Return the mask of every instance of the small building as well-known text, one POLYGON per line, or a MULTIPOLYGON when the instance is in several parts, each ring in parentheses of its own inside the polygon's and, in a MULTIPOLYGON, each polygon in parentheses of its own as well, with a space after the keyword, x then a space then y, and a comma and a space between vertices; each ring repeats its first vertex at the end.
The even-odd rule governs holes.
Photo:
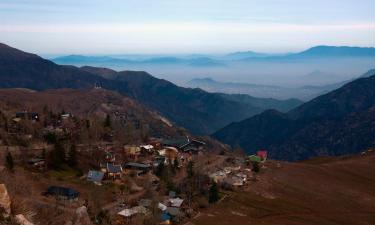
POLYGON ((105 174, 101 171, 90 170, 88 173, 87 178, 88 181, 93 182, 97 184, 100 184, 101 183, 103 179, 105 174))
POLYGON ((187 140, 189 141, 185 144, 179 147, 179 149, 185 152, 189 152, 195 154, 193 153, 198 153, 198 152, 203 150, 203 146, 207 145, 206 144, 205 142, 194 139, 190 140, 190 139, 187 140))
POLYGON ((227 174, 223 171, 218 171, 216 172, 209 175, 209 176, 214 182, 219 183, 224 180, 227 176, 227 174))
POLYGON ((174 147, 166 147, 163 149, 158 151, 158 154, 161 156, 165 157, 165 162, 163 163, 168 164, 170 162, 174 163, 172 162, 177 159, 179 153, 177 149, 174 147))
POLYGON ((79 196, 79 192, 71 188, 62 187, 58 186, 50 186, 44 194, 44 195, 49 196, 54 196, 57 198, 65 200, 77 200, 79 196))
POLYGON ((261 162, 262 162, 262 161, 261 157, 260 157, 256 155, 250 155, 248 158, 250 162, 259 162, 257 163, 261 162))
POLYGON ((142 145, 140 146, 141 152, 149 153, 153 153, 154 149, 154 146, 150 144, 148 145, 142 145))
POLYGON ((108 178, 117 179, 121 178, 122 174, 122 169, 121 165, 116 165, 112 163, 107 163, 106 169, 107 175, 108 178))
POLYGON ((184 201, 185 200, 180 198, 176 197, 178 198, 170 198, 169 200, 171 207, 173 207, 180 208, 182 205, 184 201))
POLYGON ((139 172, 138 175, 144 174, 148 172, 151 168, 151 166, 146 164, 133 162, 129 162, 124 164, 123 163, 123 168, 127 169, 125 170, 133 171, 137 171, 139 172))
POLYGON ((141 148, 137 146, 131 146, 125 145, 124 148, 124 153, 135 159, 139 156, 141 152, 141 148))
POLYGON ((263 162, 266 161, 268 153, 268 152, 264 150, 259 150, 261 151, 257 151, 256 155, 261 158, 261 159, 263 162))
POLYGON ((131 217, 136 214, 145 214, 147 213, 147 209, 145 207, 141 206, 137 206, 133 207, 129 209, 125 209, 119 212, 118 215, 128 218, 131 217))

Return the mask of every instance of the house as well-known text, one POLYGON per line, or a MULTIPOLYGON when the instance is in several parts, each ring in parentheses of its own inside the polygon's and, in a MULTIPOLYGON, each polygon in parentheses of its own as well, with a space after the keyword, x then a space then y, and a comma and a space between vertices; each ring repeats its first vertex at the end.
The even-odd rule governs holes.
POLYGON ((30 112, 24 111, 22 112, 17 112, 15 116, 17 118, 26 120, 39 121, 39 114, 35 112, 30 112))
POLYGON ((125 168, 127 170, 140 171, 139 175, 142 174, 144 174, 148 172, 151 168, 151 166, 146 164, 133 162, 130 162, 123 164, 123 168, 125 168))
POLYGON ((88 181, 93 182, 97 184, 100 184, 103 179, 105 174, 101 171, 90 170, 88 173, 87 178, 88 181))
POLYGON ((112 163, 107 163, 106 166, 107 177, 109 178, 116 179, 121 178, 122 174, 122 169, 121 165, 116 165, 112 163))
POLYGON ((224 180, 227 176, 227 174, 223 171, 218 171, 216 172, 209 175, 209 176, 214 182, 218 183, 224 180))
POLYGON ((156 156, 154 161, 152 165, 155 167, 159 166, 161 163, 165 163, 166 159, 164 156, 156 156))
POLYGON ((189 144, 189 142, 188 138, 181 138, 179 139, 164 139, 160 142, 163 148, 164 147, 168 147, 168 146, 177 148, 178 149, 182 146, 186 145, 188 142, 189 144))
POLYGON ((171 207, 175 207, 180 208, 184 201, 185 200, 180 198, 176 197, 178 198, 171 198, 169 199, 170 205, 171 207))
POLYGON ((183 145, 179 147, 179 149, 185 152, 188 152, 193 154, 198 153, 198 152, 203 150, 203 146, 207 145, 206 144, 205 142, 194 139, 190 140, 189 138, 188 141, 188 142, 183 145))
POLYGON ((197 152, 203 149, 203 146, 207 144, 205 142, 194 139, 191 139, 190 141, 189 137, 185 137, 187 138, 176 139, 172 139, 162 140, 161 144, 165 147, 169 146, 174 147, 182 151, 186 151, 197 152))
POLYGON ((149 153, 153 153, 154 149, 154 146, 152 145, 141 145, 140 148, 142 152, 149 153))
POLYGON ((246 183, 243 180, 243 179, 236 177, 228 177, 223 180, 224 185, 225 184, 227 184, 233 188, 237 188, 242 186, 246 183))
POLYGON ((166 209, 162 211, 165 211, 161 215, 160 220, 163 222, 159 223, 163 225, 167 225, 171 224, 171 217, 165 210, 166 210, 166 209))
POLYGON ((125 154, 126 154, 135 159, 136 158, 140 155, 141 151, 141 148, 137 146, 132 146, 126 145, 125 144, 124 149, 125 154))
POLYGON ((170 162, 174 163, 173 162, 177 159, 179 153, 177 149, 178 148, 172 147, 166 147, 163 149, 158 151, 158 154, 161 156, 165 157, 165 162, 163 163, 168 164, 170 162))
POLYGON ((79 192, 73 189, 64 187, 56 186, 50 186, 47 190, 47 191, 43 193, 44 195, 49 196, 49 195, 54 196, 57 198, 65 200, 78 200, 79 194, 79 192))
POLYGON ((147 213, 147 209, 145 207, 141 206, 136 206, 134 207, 133 207, 129 209, 125 209, 119 212, 118 215, 129 218, 130 217, 131 217, 136 214, 145 214, 147 213))
POLYGON ((261 158, 261 159, 263 162, 266 161, 268 153, 267 155, 267 151, 263 150, 259 150, 261 151, 257 151, 256 155, 261 158))

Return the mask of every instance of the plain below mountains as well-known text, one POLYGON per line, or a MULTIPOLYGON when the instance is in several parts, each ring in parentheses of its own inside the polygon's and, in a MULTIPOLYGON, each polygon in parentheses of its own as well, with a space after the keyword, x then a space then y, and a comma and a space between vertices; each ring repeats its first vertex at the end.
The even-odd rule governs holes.
POLYGON ((253 153, 259 149, 268 149, 270 158, 295 161, 323 155, 340 155, 356 153, 370 147, 375 146, 375 72, 372 76, 366 75, 366 78, 361 78, 351 82, 336 90, 312 100, 286 113, 282 113, 275 110, 269 110, 240 122, 233 123, 213 134, 214 137, 223 142, 235 146, 239 146, 249 153, 253 153))
POLYGON ((256 105, 238 100, 229 99, 219 94, 209 93, 200 89, 183 88, 163 79, 158 79, 145 72, 129 71, 116 72, 116 71, 104 68, 87 67, 79 68, 72 66, 59 65, 35 55, 21 51, 0 43, 0 88, 25 88, 37 90, 57 89, 62 88, 88 89, 98 85, 106 89, 118 92, 134 99, 145 106, 158 112, 166 118, 196 134, 209 134, 227 125, 232 122, 241 120, 259 113, 268 108, 275 108, 281 110, 288 109, 296 105, 283 106, 283 102, 274 101, 267 100, 267 107, 262 107, 261 103, 256 105), (272 106, 273 102, 278 102, 272 106))

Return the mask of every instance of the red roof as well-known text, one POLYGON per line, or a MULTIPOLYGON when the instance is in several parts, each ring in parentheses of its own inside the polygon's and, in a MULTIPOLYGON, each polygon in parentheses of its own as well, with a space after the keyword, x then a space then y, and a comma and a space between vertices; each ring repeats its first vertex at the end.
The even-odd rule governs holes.
POLYGON ((267 158, 267 151, 263 150, 259 150, 261 151, 257 151, 257 156, 261 157, 263 159, 267 158))

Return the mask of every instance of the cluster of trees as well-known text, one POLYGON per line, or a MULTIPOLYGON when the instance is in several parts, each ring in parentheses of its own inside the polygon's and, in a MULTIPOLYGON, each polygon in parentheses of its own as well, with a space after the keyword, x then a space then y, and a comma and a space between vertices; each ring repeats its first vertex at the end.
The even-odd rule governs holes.
POLYGON ((57 136, 53 133, 50 133, 46 135, 46 139, 49 143, 54 145, 53 149, 49 153, 48 157, 47 158, 47 163, 50 168, 57 169, 63 169, 65 165, 67 165, 72 168, 76 168, 77 166, 77 154, 76 147, 74 143, 72 143, 69 145, 65 144, 63 141, 59 140, 57 136), (69 146, 68 150, 65 146, 69 146))

